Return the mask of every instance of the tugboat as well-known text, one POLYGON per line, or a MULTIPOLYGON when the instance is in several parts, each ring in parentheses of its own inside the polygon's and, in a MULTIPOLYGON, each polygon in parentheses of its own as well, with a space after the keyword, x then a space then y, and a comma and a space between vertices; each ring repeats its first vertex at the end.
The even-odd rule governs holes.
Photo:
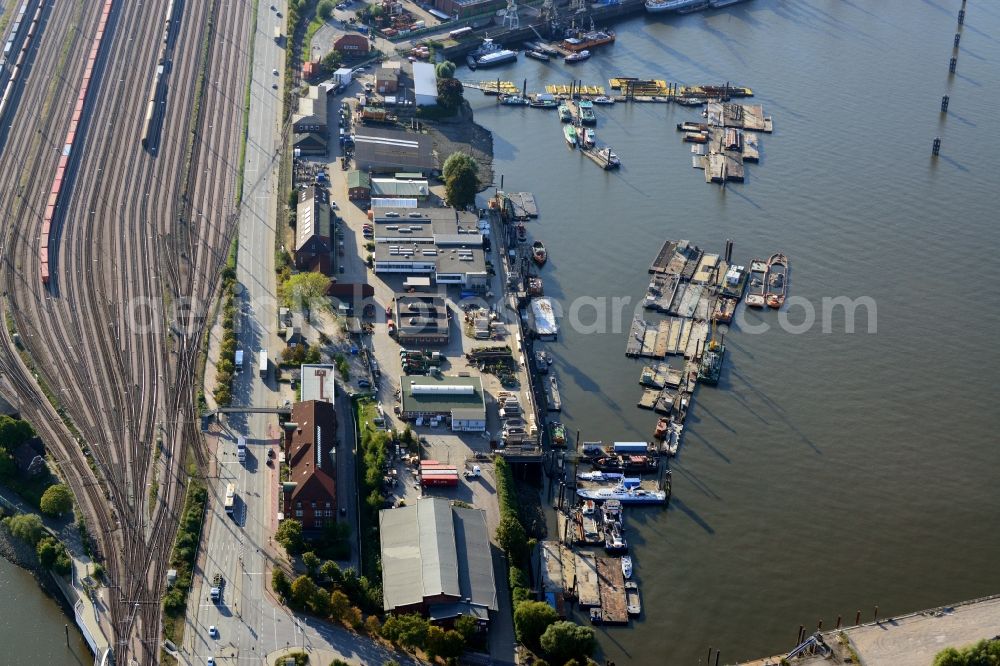
POLYGON ((588 49, 597 47, 613 43, 617 37, 612 30, 593 30, 589 32, 565 39, 561 44, 564 49, 577 53, 582 52, 588 49))
POLYGON ((665 417, 661 417, 658 421, 654 431, 654 439, 659 440, 664 440, 667 435, 669 424, 669 419, 665 417))
POLYGON ((575 127, 571 124, 566 124, 563 128, 565 138, 570 148, 575 148, 577 143, 577 132, 575 127))
POLYGON ((564 425, 561 422, 555 421, 550 424, 550 431, 552 444, 553 446, 564 447, 566 446, 566 434, 564 425))
POLYGON ((541 278, 537 276, 529 276, 527 279, 527 292, 529 296, 544 296, 543 282, 541 278))
POLYGON ((712 339, 708 344, 702 356, 701 362, 699 366, 698 375, 698 380, 710 385, 717 385, 721 374, 726 349, 724 344, 714 338, 714 334, 712 339))
POLYGON ((766 303, 770 308, 779 309, 784 304, 787 292, 788 258, 779 252, 770 257, 768 264, 768 275, 766 293, 766 303))
POLYGON ((748 290, 745 301, 749 307, 760 308, 764 307, 767 284, 768 265, 763 260, 755 259, 751 263, 748 290))
POLYGON ((539 240, 535 240, 532 245, 532 258, 536 265, 541 266, 545 264, 547 260, 547 252, 543 243, 539 240))

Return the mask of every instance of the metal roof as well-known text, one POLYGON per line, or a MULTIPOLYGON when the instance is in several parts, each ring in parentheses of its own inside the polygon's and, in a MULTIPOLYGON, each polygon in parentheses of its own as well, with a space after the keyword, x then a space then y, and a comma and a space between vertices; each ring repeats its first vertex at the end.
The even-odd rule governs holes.
POLYGON ((401 409, 403 413, 444 414, 450 414, 453 409, 480 409, 485 410, 485 400, 481 378, 477 376, 467 377, 445 375, 439 378, 432 376, 415 375, 401 377, 401 409), (414 384, 424 384, 459 385, 463 384, 472 385, 475 389, 474 395, 461 395, 413 394, 410 387, 414 384))
POLYGON ((302 364, 301 369, 301 401, 320 400, 331 403, 335 402, 335 381, 336 373, 332 364, 302 364))
POLYGON ((491 610, 497 610, 496 593, 491 554, 484 511, 452 507, 447 499, 428 497, 417 501, 414 505, 380 511, 384 610, 420 604, 427 598, 444 596, 491 610))

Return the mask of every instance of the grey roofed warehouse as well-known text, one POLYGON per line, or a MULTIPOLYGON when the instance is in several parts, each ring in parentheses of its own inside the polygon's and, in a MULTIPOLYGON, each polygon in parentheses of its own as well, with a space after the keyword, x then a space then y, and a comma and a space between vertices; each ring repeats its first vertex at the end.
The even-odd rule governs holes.
POLYGON ((394 173, 402 169, 421 172, 424 176, 437 172, 437 163, 432 153, 432 142, 429 136, 399 130, 364 127, 359 127, 354 137, 354 163, 358 170, 380 173, 394 173))
POLYGON ((485 623, 489 619, 488 612, 497 610, 497 599, 488 532, 484 512, 478 509, 454 507, 448 499, 428 497, 417 501, 415 505, 379 511, 381 542, 384 610, 395 612, 421 612, 436 620, 447 620, 462 615, 470 615, 485 623))

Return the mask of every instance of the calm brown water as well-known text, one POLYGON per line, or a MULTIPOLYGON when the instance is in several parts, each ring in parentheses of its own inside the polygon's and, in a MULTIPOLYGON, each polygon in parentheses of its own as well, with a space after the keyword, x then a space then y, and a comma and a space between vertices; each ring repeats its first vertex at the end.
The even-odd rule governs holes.
MULTIPOLYGON (((877 603, 882 617, 1000 591, 1000 499, 998 352, 1000 239, 995 208, 1000 90, 1000 5, 969 3, 956 77, 947 77, 959 1, 756 0, 724 10, 675 18, 639 18, 618 26, 618 43, 576 67, 527 60, 491 73, 538 90, 547 82, 606 84, 610 76, 628 75, 698 83, 736 82, 753 88, 778 131, 763 138, 763 162, 749 167, 749 182, 725 189, 705 184, 673 126, 697 113, 667 104, 599 107, 598 139, 613 145, 626 167, 610 175, 566 148, 556 115, 531 109, 498 108, 471 90, 478 121, 494 131, 497 174, 504 174, 506 189, 535 191, 543 216, 528 229, 550 249, 544 287, 567 307, 579 297, 630 297, 624 327, 649 280, 645 270, 664 238, 685 238, 717 252, 730 237, 742 262, 783 250, 791 260, 791 294, 808 300, 820 318, 823 297, 872 298, 877 308, 877 333, 868 334, 862 310, 855 334, 846 334, 842 315, 797 335, 783 332, 774 313, 751 313, 727 335, 728 363, 719 388, 699 388, 680 455, 674 463, 675 496, 668 510, 631 510, 627 522, 646 614, 630 628, 600 630, 604 655, 620 664, 693 664, 705 658, 709 646, 722 649, 724 662, 788 651, 800 625, 870 614, 877 603), (944 139, 941 158, 929 157, 933 136, 944 139), (939 115, 940 97, 951 94, 951 114, 939 115), (762 322, 774 327, 763 335, 748 332, 762 322)), ((576 331, 564 320, 562 340, 551 346, 563 381, 564 422, 588 440, 646 440, 656 419, 637 408, 639 364, 624 358, 625 332, 590 334, 576 331)), ((802 306, 787 313, 793 325, 804 321, 802 306)))

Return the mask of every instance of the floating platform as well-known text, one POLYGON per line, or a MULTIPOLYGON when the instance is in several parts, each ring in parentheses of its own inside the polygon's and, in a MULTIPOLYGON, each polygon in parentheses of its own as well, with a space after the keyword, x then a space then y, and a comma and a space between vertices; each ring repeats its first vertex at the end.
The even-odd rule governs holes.
POLYGON ((773 132, 773 122, 771 117, 764 115, 762 105, 749 105, 719 102, 709 102, 707 106, 707 118, 709 123, 718 127, 732 128, 769 133, 773 132))
POLYGON ((640 409, 654 410, 660 395, 660 390, 652 389, 645 389, 637 405, 640 409))
POLYGON ((574 95, 589 96, 605 96, 605 87, 598 85, 578 85, 574 86, 570 84, 549 84, 545 86, 545 92, 555 95, 566 96, 574 95))
POLYGON ((546 395, 547 411, 554 412, 561 411, 561 397, 559 389, 558 381, 554 373, 550 370, 549 374, 543 381, 544 391, 546 395))
POLYGON ((512 192, 504 194, 510 203, 514 220, 525 220, 538 217, 538 210, 535 199, 533 194, 529 192, 512 192))
POLYGON ((576 552, 575 557, 575 569, 574 574, 576 582, 576 597, 579 606, 584 608, 601 606, 601 602, 597 560, 592 552, 576 552))
POLYGON ((642 370, 639 381, 640 385, 657 389, 662 389, 665 385, 671 369, 668 363, 657 363, 645 366, 642 370))
POLYGON ((665 80, 658 80, 640 79, 629 77, 616 77, 609 80, 610 89, 625 91, 631 86, 632 93, 636 96, 651 97, 668 97, 671 89, 665 80))
POLYGON ((624 577, 619 559, 607 557, 596 557, 600 599, 600 624, 628 624, 628 619, 624 581, 624 577))
POLYGON ((477 89, 487 95, 510 94, 519 94, 522 90, 512 82, 508 81, 495 81, 462 81, 463 87, 477 89))

